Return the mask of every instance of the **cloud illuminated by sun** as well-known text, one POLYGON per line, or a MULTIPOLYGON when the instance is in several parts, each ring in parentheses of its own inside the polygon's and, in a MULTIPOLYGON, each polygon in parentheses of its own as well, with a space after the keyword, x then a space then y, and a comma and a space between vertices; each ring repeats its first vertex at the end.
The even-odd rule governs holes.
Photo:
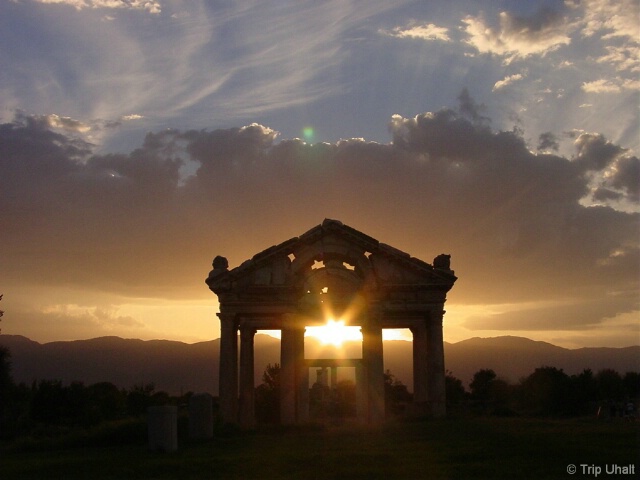
POLYGON ((332 345, 336 347, 342 346, 343 342, 350 341, 362 341, 362 335, 359 327, 355 326, 345 326, 345 321, 332 319, 330 318, 324 326, 311 326, 306 328, 306 335, 316 337, 323 345, 332 345))

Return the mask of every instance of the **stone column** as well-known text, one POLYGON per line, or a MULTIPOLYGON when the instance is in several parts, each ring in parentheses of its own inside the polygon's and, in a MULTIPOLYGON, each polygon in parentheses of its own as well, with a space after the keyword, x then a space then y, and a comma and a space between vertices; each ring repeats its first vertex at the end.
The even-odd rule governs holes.
POLYGON ((255 399, 254 364, 254 337, 256 332, 255 328, 249 325, 241 325, 240 330, 241 341, 240 346, 240 401, 239 403, 240 411, 239 419, 241 427, 248 428, 255 426, 255 399))
POLYGON ((384 377, 383 354, 382 331, 379 315, 374 314, 367 317, 366 325, 362 328, 363 336, 363 361, 365 366, 368 396, 368 423, 375 424, 381 423, 384 419, 385 413, 384 377))
POLYGON ((237 423, 237 412, 238 384, 238 361, 237 326, 235 315, 219 313, 218 316, 221 322, 220 356, 219 363, 219 394, 220 412, 223 423, 237 423))
POLYGON ((337 367, 333 366, 335 367, 331 367, 331 386, 332 390, 336 390, 337 386, 337 367))
POLYGON ((428 346, 427 350, 428 358, 427 384, 428 394, 428 400, 431 412, 434 417, 442 417, 446 415, 445 371, 444 356, 443 333, 443 320, 444 310, 438 309, 431 311, 428 319, 427 330, 427 340, 428 346))
POLYGON ((296 420, 296 336, 295 331, 292 327, 293 321, 292 315, 286 314, 283 320, 283 324, 281 332, 281 350, 280 383, 280 402, 281 422, 283 425, 294 424, 296 420))
POLYGON ((296 422, 299 424, 307 423, 309 420, 309 369, 304 360, 304 340, 305 328, 301 325, 293 325, 293 331, 295 346, 295 369, 296 373, 295 377, 296 387, 296 422))
POLYGON ((428 391, 427 387, 428 381, 428 355, 427 336, 426 319, 423 318, 415 323, 411 328, 413 336, 413 392, 414 396, 412 413, 416 415, 423 415, 428 413, 427 405, 428 397, 428 391))
POLYGON ((362 362, 356 363, 356 370, 355 374, 356 380, 356 411, 358 422, 366 424, 368 419, 368 391, 366 379, 366 369, 362 362))

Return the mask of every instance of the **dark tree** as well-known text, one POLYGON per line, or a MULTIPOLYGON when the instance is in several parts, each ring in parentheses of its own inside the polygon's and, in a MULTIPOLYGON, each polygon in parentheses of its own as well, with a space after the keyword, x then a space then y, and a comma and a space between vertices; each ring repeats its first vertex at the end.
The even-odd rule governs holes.
POLYGON ((584 369, 580 374, 571 376, 576 403, 575 407, 576 413, 587 414, 596 410, 598 393, 598 386, 594 375, 591 369, 584 369))
POLYGON ((65 407, 66 401, 64 388, 60 380, 42 380, 38 383, 33 385, 32 392, 30 415, 35 422, 49 424, 61 424, 65 413, 65 407))
POLYGON ((10 390, 13 384, 11 373, 11 355, 10 350, 6 347, 0 345, 0 405, 4 404, 4 402, 8 397, 10 390))
POLYGON ((276 363, 274 365, 268 364, 263 374, 263 383, 256 387, 255 394, 255 402, 256 418, 259 423, 267 423, 276 424, 280 422, 280 364, 276 363))
MULTIPOLYGON (((144 384, 134 385, 132 389, 126 394, 126 404, 128 413, 133 416, 139 416, 145 414, 150 406, 165 403, 159 398, 157 396, 154 383, 144 384)), ((157 392, 162 396, 164 392, 157 392)))
POLYGON ((509 402, 510 392, 510 388, 506 381, 498 378, 494 370, 490 369, 482 369, 475 373, 472 381, 469 385, 471 392, 470 397, 473 411, 477 413, 504 415, 511 413, 507 406, 509 402))
POLYGON ((386 415, 398 415, 404 412, 408 404, 411 403, 413 396, 402 382, 396 379, 394 375, 388 370, 384 374, 385 406, 386 415))
POLYGON ((279 391, 280 387, 280 363, 275 363, 274 365, 268 364, 263 374, 262 378, 263 382, 270 390, 279 391))
POLYGON ((623 380, 619 373, 612 369, 603 369, 596 374, 596 378, 599 400, 606 401, 622 401, 624 397, 625 391, 623 380))
POLYGON ((521 382, 521 392, 523 405, 528 412, 535 415, 552 416, 559 416, 574 415, 579 413, 576 408, 577 402, 572 383, 570 377, 561 369, 546 366, 537 369, 528 377, 521 382))
POLYGON ((623 378, 623 384, 625 393, 630 399, 634 399, 640 396, 640 372, 627 372, 623 378))
POLYGON ((0 346, 0 437, 5 436, 5 430, 7 427, 7 422, 10 420, 11 402, 14 385, 11 375, 11 363, 10 359, 11 355, 9 349, 3 346, 0 346))
POLYGON ((466 394, 462 381, 454 376, 451 372, 447 371, 446 374, 445 379, 446 399, 447 409, 450 410, 463 404, 466 394))
POLYGON ((88 393, 90 409, 89 414, 93 423, 97 423, 101 421, 113 420, 122 417, 126 409, 126 395, 113 384, 109 382, 99 382, 88 387, 88 393))
POLYGON ((490 369, 482 369, 474 374, 473 379, 470 384, 472 398, 476 400, 487 400, 490 394, 492 382, 496 379, 497 376, 494 370, 490 369))

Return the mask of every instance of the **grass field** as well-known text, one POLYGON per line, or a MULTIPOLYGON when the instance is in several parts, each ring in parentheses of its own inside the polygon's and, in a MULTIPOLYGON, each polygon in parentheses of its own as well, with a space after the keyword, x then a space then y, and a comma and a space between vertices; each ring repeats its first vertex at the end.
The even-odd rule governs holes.
POLYGON ((3 446, 0 452, 0 478, 5 479, 192 479, 210 478, 231 479, 469 479, 516 478, 549 479, 595 478, 582 473, 582 464, 603 466, 600 478, 606 478, 604 465, 635 465, 636 476, 618 476, 614 478, 637 478, 640 471, 640 422, 608 422, 591 419, 549 420, 513 418, 451 418, 407 423, 393 423, 377 429, 348 426, 312 427, 293 430, 281 429, 220 434, 213 440, 205 442, 180 441, 178 452, 165 454, 148 452, 140 425, 128 433, 120 431, 124 445, 114 446, 116 437, 105 434, 44 441, 25 441, 3 446), (566 472, 569 464, 575 464, 578 471, 574 476, 566 472))

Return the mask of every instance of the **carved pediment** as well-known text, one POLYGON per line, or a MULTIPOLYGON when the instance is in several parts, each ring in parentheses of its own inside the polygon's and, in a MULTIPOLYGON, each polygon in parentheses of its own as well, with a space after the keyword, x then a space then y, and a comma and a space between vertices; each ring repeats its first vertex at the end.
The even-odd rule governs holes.
POLYGON ((288 298, 290 302, 301 301, 305 303, 324 294, 336 304, 348 301, 355 296, 368 297, 376 292, 413 289, 417 291, 433 287, 445 292, 450 289, 456 279, 453 271, 449 269, 448 256, 442 255, 436 258, 438 268, 385 244, 337 221, 327 219, 321 224, 302 234, 258 253, 237 267, 229 270, 225 259, 216 256, 213 269, 206 281, 212 291, 219 295, 232 294, 237 300, 256 301, 260 299, 265 302, 274 295, 281 299, 288 298))

